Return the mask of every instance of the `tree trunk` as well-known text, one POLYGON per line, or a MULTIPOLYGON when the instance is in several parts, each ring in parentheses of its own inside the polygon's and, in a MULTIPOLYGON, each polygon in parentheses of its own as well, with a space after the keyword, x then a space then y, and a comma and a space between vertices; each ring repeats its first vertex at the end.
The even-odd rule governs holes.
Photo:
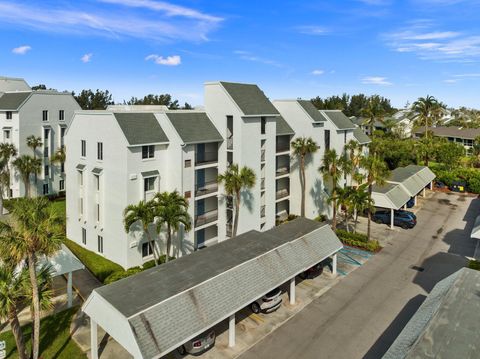
POLYGON ((154 242, 151 238, 150 231, 149 233, 148 224, 145 228, 144 226, 144 230, 147 236, 148 242, 154 258, 155 266, 158 266, 158 260, 155 249, 154 242))
POLYGON ((29 198, 30 196, 30 185, 29 176, 23 178, 25 190, 25 198, 29 198))
POLYGON ((345 213, 345 224, 347 232, 351 232, 349 231, 348 220, 348 209, 346 206, 345 213))
POLYGON ((236 237, 238 228, 239 217, 240 201, 240 192, 238 192, 236 193, 235 210, 234 220, 233 233, 233 237, 236 237))
POLYGON ((167 224, 167 246, 165 263, 168 263, 169 259, 170 252, 171 246, 171 229, 170 224, 167 224))
POLYGON ((19 359, 27 359, 27 355, 24 337, 23 332, 20 325, 17 314, 16 309, 12 309, 9 314, 9 321, 11 328, 12 332, 14 336, 17 348, 17 351, 19 359))
POLYGON ((32 346, 33 359, 39 359, 39 350, 40 328, 40 304, 39 299, 38 284, 36 274, 36 259, 34 253, 28 253, 28 261, 29 273, 32 291, 32 298, 34 314, 33 330, 32 331, 33 335, 32 346))
MULTIPOLYGON (((368 241, 370 240, 371 232, 371 209, 369 206, 367 214, 368 219, 367 224, 367 237, 368 241)), ((369 199, 369 203, 371 203, 372 188, 372 184, 369 184, 368 191, 369 199)))
POLYGON ((4 200, 3 195, 4 197, 4 192, 3 185, 0 191, 0 216, 3 215, 4 206, 3 204, 4 200))
POLYGON ((354 227, 354 233, 356 233, 357 228, 358 216, 358 212, 355 208, 355 212, 354 216, 355 220, 354 227))
POLYGON ((332 224, 332 228, 335 232, 336 228, 336 223, 337 205, 336 193, 336 189, 335 186, 332 192, 333 198, 332 202, 333 204, 333 213, 332 224))
POLYGON ((305 184, 305 160, 304 156, 301 157, 300 170, 300 175, 301 193, 302 191, 301 198, 301 216, 305 218, 305 189, 306 191, 305 184))

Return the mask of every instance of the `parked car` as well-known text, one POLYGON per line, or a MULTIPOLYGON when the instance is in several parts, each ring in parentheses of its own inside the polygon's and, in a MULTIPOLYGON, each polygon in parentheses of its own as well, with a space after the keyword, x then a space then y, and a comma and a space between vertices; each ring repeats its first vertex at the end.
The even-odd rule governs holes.
MULTIPOLYGON (((398 226, 405 229, 409 228, 413 228, 416 224, 416 216, 412 212, 399 210, 400 211, 394 211, 394 226, 398 226)), ((374 213, 372 218, 374 222, 386 224, 390 225, 391 215, 390 211, 378 211, 374 213)))
POLYGON ((441 189, 447 189, 449 188, 445 185, 446 184, 440 181, 436 181, 435 183, 435 187, 441 189))
POLYGON ((325 260, 313 266, 300 274, 300 278, 305 279, 311 279, 316 277, 322 274, 325 266, 329 266, 330 262, 330 258, 325 260))
POLYGON ((453 182, 451 187, 451 191, 456 192, 464 193, 467 189, 466 182, 462 181, 456 181, 454 182, 453 182))
POLYGON ((281 292, 280 288, 276 288, 265 295, 251 304, 250 307, 253 312, 257 314, 261 312, 269 313, 274 311, 278 309, 282 303, 281 292))
POLYGON ((214 346, 215 342, 216 335, 214 330, 208 330, 191 340, 187 342, 178 348, 177 349, 178 353, 182 355, 189 354, 199 354, 204 352, 214 346))
POLYGON ((409 201, 406 204, 407 208, 411 208, 414 207, 415 203, 415 200, 412 196, 409 201))

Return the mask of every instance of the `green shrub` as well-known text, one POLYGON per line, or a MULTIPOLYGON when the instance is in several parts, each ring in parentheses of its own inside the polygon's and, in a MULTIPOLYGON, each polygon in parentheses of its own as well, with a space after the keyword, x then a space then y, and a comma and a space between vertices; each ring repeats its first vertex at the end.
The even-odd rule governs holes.
POLYGON ((126 278, 137 273, 142 272, 142 268, 138 267, 133 267, 125 271, 119 271, 115 272, 110 275, 105 279, 104 284, 109 284, 124 278, 126 278))
MULTIPOLYGON (((155 261, 153 260, 151 260, 146 262, 142 265, 142 269, 145 270, 155 267, 155 261)), ((161 264, 165 263, 166 257, 166 255, 161 255, 159 258, 159 264, 161 264)), ((169 257, 169 261, 171 261, 175 259, 175 257, 169 257)))
POLYGON ((91 251, 86 249, 74 242, 68 239, 65 239, 65 244, 73 253, 88 269, 93 275, 103 283, 105 282, 106 278, 116 272, 124 272, 123 267, 91 251))
POLYGON ((472 260, 470 260, 468 266, 468 268, 476 270, 480 270, 480 261, 472 260))
POLYGON ((325 222, 327 220, 327 216, 325 214, 321 214, 317 216, 317 218, 316 216, 314 220, 320 222, 325 222))
POLYGON ((475 168, 467 168, 459 167, 451 170, 440 164, 434 163, 436 164, 430 164, 429 167, 436 175, 436 180, 444 183, 450 187, 454 182, 459 181, 465 181, 468 191, 473 193, 480 194, 480 170, 475 168))
POLYGON ((338 229, 336 231, 337 236, 342 240, 344 239, 347 240, 362 242, 367 243, 368 239, 367 235, 360 233, 347 232, 346 230, 338 229))

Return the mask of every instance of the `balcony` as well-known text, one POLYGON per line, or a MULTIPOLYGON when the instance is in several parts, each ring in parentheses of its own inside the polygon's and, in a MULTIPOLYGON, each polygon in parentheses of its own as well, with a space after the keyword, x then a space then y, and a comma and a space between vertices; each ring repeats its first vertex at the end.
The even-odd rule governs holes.
POLYGON ((207 152, 197 153, 196 156, 195 161, 195 165, 198 166, 210 164, 214 164, 218 162, 218 151, 213 151, 215 152, 207 152))
POLYGON ((195 227, 199 227, 209 223, 217 221, 218 217, 218 209, 215 209, 195 216, 194 221, 195 219, 195 227))
POLYGON ((200 197, 198 196, 203 196, 209 194, 214 193, 218 191, 218 184, 217 180, 213 180, 200 184, 196 184, 195 187, 195 196, 200 197))
POLYGON ((288 166, 284 166, 282 167, 278 167, 276 170, 276 175, 277 177, 289 174, 290 172, 290 167, 288 166))
POLYGON ((266 212, 266 206, 264 205, 262 206, 261 206, 260 210, 260 214, 261 218, 263 218, 267 215, 265 214, 266 212))
POLYGON ((265 180, 263 177, 261 180, 261 190, 265 190, 265 180))
POLYGON ((265 150, 261 150, 261 162, 265 162, 265 150))
POLYGON ((288 197, 289 195, 289 190, 288 188, 284 188, 276 191, 276 200, 277 200, 288 197))
POLYGON ((277 143, 276 146, 276 152, 278 153, 290 151, 290 143, 286 142, 288 143, 277 143))

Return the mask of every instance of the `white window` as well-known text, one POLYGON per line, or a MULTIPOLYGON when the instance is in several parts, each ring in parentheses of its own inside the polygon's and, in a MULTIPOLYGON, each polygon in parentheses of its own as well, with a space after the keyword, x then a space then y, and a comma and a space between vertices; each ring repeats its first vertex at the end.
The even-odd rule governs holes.
POLYGON ((99 160, 103 160, 103 144, 102 142, 98 142, 97 145, 97 159, 99 160))
POLYGON ((10 139, 10 130, 4 130, 4 139, 5 141, 9 141, 10 139))
POLYGON ((101 236, 97 236, 98 247, 98 251, 99 253, 103 253, 103 237, 101 236))
POLYGON ((81 155, 82 157, 86 157, 86 142, 85 140, 81 140, 81 155))
POLYGON ((94 177, 95 187, 97 191, 100 191, 100 176, 98 175, 94 175, 94 177))
POLYGON ((79 186, 83 186, 83 171, 80 171, 79 169, 78 174, 78 180, 79 186))
POLYGON ((60 180, 59 183, 59 189, 60 191, 64 191, 65 189, 65 182, 64 180, 60 180))
POLYGON ((155 145, 149 145, 147 146, 142 146, 142 159, 147 159, 154 158, 155 145))
POLYGON ((155 187, 156 177, 147 177, 149 178, 144 178, 144 192, 148 192, 156 190, 155 189, 155 187))
POLYGON ((65 119, 65 114, 64 110, 59 110, 59 121, 64 121, 65 119))
POLYGON ((60 130, 60 146, 63 147, 64 145, 64 138, 66 130, 66 127, 61 127, 60 130))
POLYGON ((12 111, 7 111, 6 114, 6 118, 7 120, 11 120, 12 118, 12 111))
POLYGON ((49 175, 50 170, 49 172, 49 166, 47 165, 44 166, 44 171, 45 177, 48 177, 49 175))
POLYGON ((46 122, 47 120, 48 122, 48 110, 43 110, 42 113, 42 121, 46 122))
POLYGON ((87 240, 86 236, 87 237, 86 229, 84 228, 82 228, 82 242, 85 246, 86 244, 87 240))
POLYGON ((46 184, 43 184, 43 195, 48 195, 49 193, 49 187, 48 183, 44 183, 46 184))
MULTIPOLYGON (((151 247, 148 242, 142 244, 142 257, 148 257, 152 255, 153 255, 153 253, 151 247)), ((153 243, 152 244, 153 246, 153 243)))

